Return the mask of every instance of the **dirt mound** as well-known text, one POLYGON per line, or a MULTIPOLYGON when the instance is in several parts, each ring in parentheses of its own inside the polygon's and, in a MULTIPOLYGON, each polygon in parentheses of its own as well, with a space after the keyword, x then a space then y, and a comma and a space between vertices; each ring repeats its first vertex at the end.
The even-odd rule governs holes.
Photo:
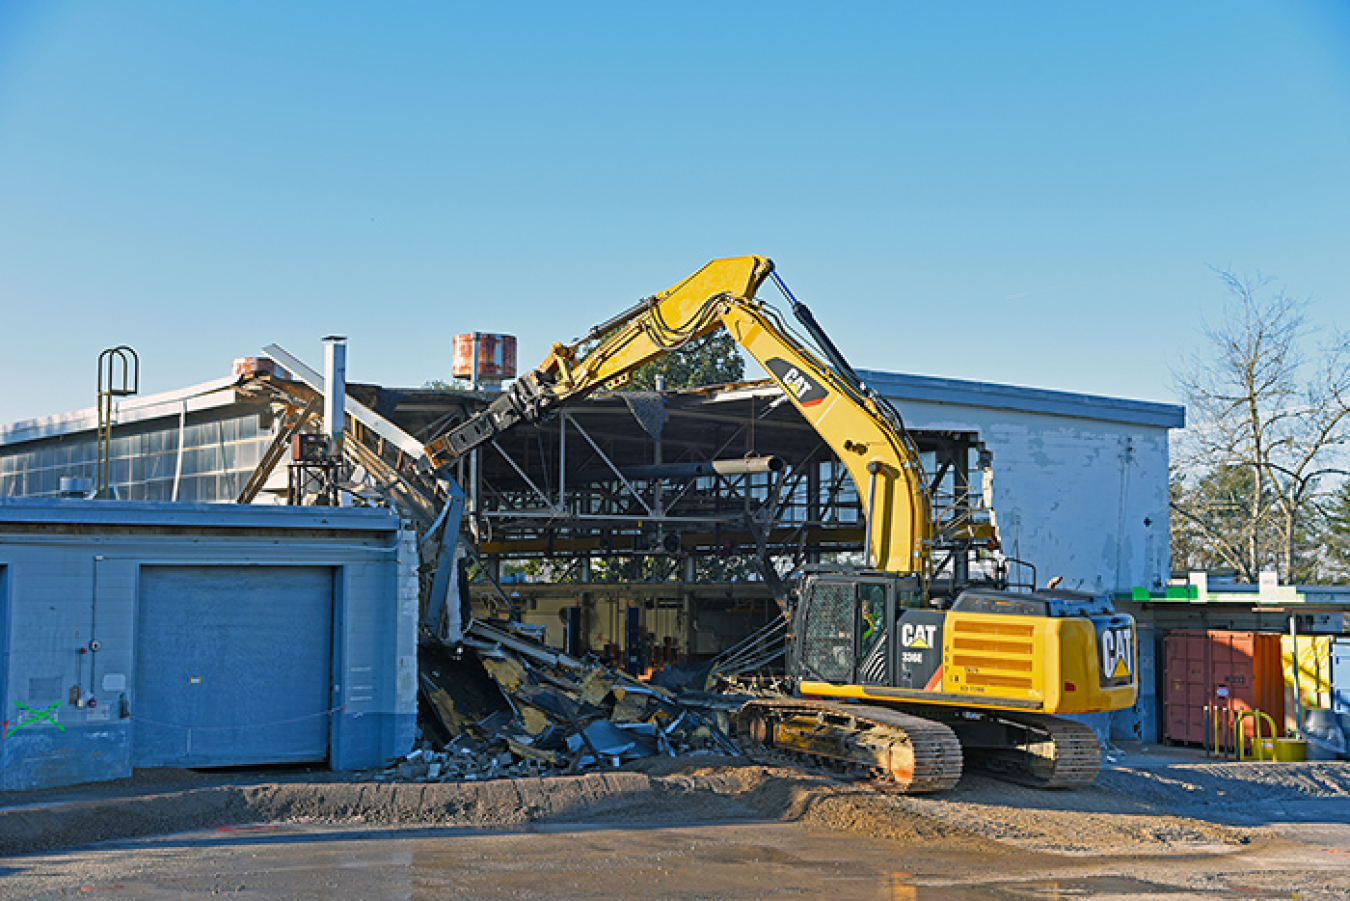
POLYGON ((1194 790, 1184 778, 1170 789, 1171 804, 1162 800, 1169 790, 1152 774, 1114 780, 1120 787, 1094 786, 1077 791, 1048 792, 1010 785, 977 775, 967 776, 956 791, 941 796, 915 797, 882 792, 791 769, 768 767, 730 759, 649 764, 647 772, 625 771, 562 778, 506 780, 480 784, 311 786, 301 792, 290 786, 262 786, 246 789, 247 806, 260 819, 285 820, 299 818, 350 820, 379 824, 419 823, 480 828, 526 828, 532 824, 585 823, 610 825, 722 821, 742 819, 796 822, 833 831, 854 831, 874 838, 982 846, 1002 846, 1072 855, 1209 853, 1243 847, 1264 834, 1258 830, 1198 818, 1186 812, 1205 805, 1188 795, 1194 790), (1154 798, 1141 799, 1134 790, 1140 781, 1154 783, 1154 798))
POLYGON ((1217 764, 1103 771, 1095 785, 1071 791, 1040 791, 968 773, 954 791, 935 796, 904 796, 840 782, 806 772, 749 763, 743 759, 710 757, 644 759, 625 769, 576 776, 451 783, 377 783, 314 778, 262 783, 245 779, 199 787, 192 781, 175 791, 172 777, 156 778, 124 794, 0 809, 0 855, 124 838, 245 823, 315 821, 385 825, 414 824, 506 830, 553 824, 665 825, 741 820, 795 822, 832 831, 851 831, 875 838, 1064 855, 1146 856, 1226 852, 1269 836, 1268 831, 1251 826, 1272 812, 1313 798, 1350 798, 1350 764, 1233 765, 1217 764))

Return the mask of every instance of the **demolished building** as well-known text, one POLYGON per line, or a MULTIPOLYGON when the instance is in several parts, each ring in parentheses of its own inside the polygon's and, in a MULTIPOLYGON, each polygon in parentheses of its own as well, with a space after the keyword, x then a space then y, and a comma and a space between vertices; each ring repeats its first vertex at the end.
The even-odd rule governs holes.
MULTIPOLYGON (((632 673, 717 657, 778 618, 778 607, 756 559, 774 561, 779 571, 858 551, 863 538, 862 505, 842 466, 772 383, 752 383, 679 392, 596 394, 541 427, 506 434, 453 474, 463 488, 465 543, 446 533, 462 499, 416 466, 419 444, 487 405, 492 392, 348 384, 342 483, 311 479, 323 455, 306 460, 302 436, 322 433, 323 378, 274 347, 284 364, 243 360, 233 376, 178 392, 119 400, 108 450, 110 494, 127 502, 231 505, 340 503, 325 515, 337 522, 349 506, 382 508, 414 534, 417 609, 392 601, 361 615, 395 617, 398 639, 373 663, 379 681, 402 686, 389 715, 408 716, 406 637, 420 626, 454 642, 464 638, 457 579, 464 571, 474 616, 508 620, 574 657, 632 673)), ((1069 584, 1110 589, 1160 585, 1166 575, 1166 431, 1182 424, 1179 407, 867 372, 908 416, 942 517, 951 525, 987 517, 991 483, 999 492, 999 528, 1015 537, 1017 557, 1066 565, 1069 584), (1046 504, 1100 493, 1101 485, 1114 485, 1113 504, 1073 504, 1073 522, 1051 531, 1031 526, 1046 504), (1002 461, 1050 460, 1050 472, 1002 468, 1002 461), (1111 567, 1101 567, 1101 547, 1110 549, 1111 567)), ((58 497, 69 510, 104 508, 85 499, 101 440, 94 410, 0 427, 0 497, 58 497)), ((88 716, 51 682, 19 673, 11 656, 5 690, 28 711, 55 708, 57 716, 24 724, 32 733, 67 725, 63 717, 88 716)), ((8 546, 0 541, 0 609, 13 647, 28 640, 26 576, 8 546)), ((957 542, 939 550, 939 570, 951 577, 980 562, 981 548, 957 542)), ((340 754, 331 737, 314 758, 349 767, 359 758, 340 754)), ((134 686, 125 692, 133 716, 139 696, 134 686)), ((750 652, 737 660, 762 665, 765 656, 750 652)), ((406 599, 407 589, 390 584, 390 596, 406 599)), ((122 703, 96 694, 96 704, 122 703)), ((137 654, 134 634, 124 653, 137 654)))

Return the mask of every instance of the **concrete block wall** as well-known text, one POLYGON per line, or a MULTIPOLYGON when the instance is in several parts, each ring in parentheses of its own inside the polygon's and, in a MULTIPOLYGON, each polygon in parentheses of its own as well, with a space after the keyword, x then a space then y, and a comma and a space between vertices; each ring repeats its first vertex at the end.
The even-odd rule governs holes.
POLYGON ((1161 588, 1170 574, 1168 483, 1168 431, 1184 426, 1184 409, 1173 405, 1095 397, 1034 389, 864 371, 863 378, 894 403, 911 428, 975 432, 993 455, 993 505, 1004 552, 1035 565, 1039 585, 1056 576, 1064 576, 1063 588, 1096 592, 1124 592, 1136 587, 1161 588))
POLYGON ((1168 452, 1166 429, 1147 430, 1110 423, 1094 423, 1092 429, 1071 422, 1048 423, 1026 414, 1012 414, 980 427, 981 436, 994 453, 994 504, 1000 535, 1008 553, 1035 564, 1041 585, 1054 575, 1064 576, 1064 588, 1101 592, 1127 591, 1136 586, 1155 588, 1163 586, 1170 572, 1168 527, 1169 515, 1167 486, 1168 452))
MULTIPOLYGON (((322 566, 333 571, 332 699, 328 762, 335 770, 373 767, 410 749, 415 734, 417 591, 415 538, 393 515, 384 510, 265 507, 28 499, 0 501, 0 701, 4 707, 0 759, 0 789, 21 790, 130 776, 135 752, 137 712, 137 623, 142 566, 322 566)), ((281 640, 304 641, 301 633, 281 640)))

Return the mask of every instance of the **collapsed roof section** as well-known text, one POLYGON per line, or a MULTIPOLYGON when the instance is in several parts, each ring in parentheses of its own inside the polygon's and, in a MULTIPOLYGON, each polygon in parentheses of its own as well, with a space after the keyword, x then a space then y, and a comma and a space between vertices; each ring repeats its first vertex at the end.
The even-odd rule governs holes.
MULTIPOLYGON (((661 393, 617 392, 589 396, 538 427, 516 429, 497 437, 472 457, 461 458, 452 474, 468 496, 466 522, 480 554, 491 559, 550 558, 578 571, 572 575, 585 581, 587 563, 593 557, 654 556, 673 561, 745 555, 773 557, 781 568, 819 560, 823 554, 857 552, 864 539, 863 515, 856 488, 831 450, 770 381, 661 393)), ((980 480, 971 476, 990 463, 974 433, 920 431, 916 436, 945 526, 938 562, 961 567, 974 549, 960 538, 970 522, 985 517, 980 480)), ((450 388, 395 389, 349 383, 348 395, 424 444, 485 407, 497 393, 450 388)), ((365 454, 381 455, 403 483, 429 498, 433 493, 413 459, 357 422, 350 426, 365 454)), ((293 383, 264 375, 240 387, 246 394, 269 394, 298 410, 310 397, 293 383)), ((422 508, 418 519, 426 520, 434 511, 422 508)))
MULTIPOLYGON (((549 558, 580 576, 595 557, 649 557, 683 565, 687 582, 705 578, 688 562, 767 553, 785 569, 833 553, 859 552, 864 538, 863 513, 855 487, 837 458, 771 382, 756 382, 677 392, 595 394, 539 426, 512 430, 481 449, 476 465, 465 457, 452 475, 468 495, 467 523, 481 553, 490 560, 549 558)), ((115 496, 134 499, 248 501, 284 489, 291 434, 318 430, 315 388, 275 370, 261 369, 168 395, 132 399, 119 404, 113 451, 115 496)), ((427 530, 435 523, 447 498, 410 452, 489 404, 496 392, 348 384, 347 396, 416 441, 394 441, 354 415, 348 421, 353 440, 343 453, 360 468, 361 482, 342 485, 357 495, 393 505, 427 530)), ((92 476, 93 410, 10 426, 0 436, 6 451, 4 495, 56 494, 60 476, 92 476)), ((973 431, 915 431, 944 528, 935 562, 949 570, 963 565, 974 549, 962 545, 962 524, 983 517, 982 472, 990 463, 973 431)))

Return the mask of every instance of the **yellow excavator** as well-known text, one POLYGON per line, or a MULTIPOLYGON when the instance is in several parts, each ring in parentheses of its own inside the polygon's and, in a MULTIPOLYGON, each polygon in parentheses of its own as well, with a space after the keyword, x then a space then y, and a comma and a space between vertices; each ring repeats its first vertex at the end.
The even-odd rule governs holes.
POLYGON ((1100 767, 1100 745, 1091 727, 1062 715, 1101 713, 1130 707, 1138 693, 1135 623, 1102 596, 1050 589, 1013 591, 997 583, 935 593, 932 566, 934 526, 926 479, 917 448, 891 404, 864 385, 804 305, 798 302, 764 256, 714 260, 693 275, 596 327, 572 345, 555 345, 542 365, 521 377, 483 411, 429 443, 425 466, 438 471, 506 429, 543 420, 563 406, 599 389, 619 387, 641 365, 722 328, 763 367, 848 469, 863 502, 866 522, 865 559, 861 567, 821 567, 802 573, 784 607, 790 623, 786 661, 792 696, 751 700, 738 714, 738 736, 747 754, 759 760, 820 768, 912 793, 940 791, 954 786, 968 763, 1012 780, 1042 787, 1072 787, 1092 782, 1100 767), (815 348, 796 336, 775 309, 755 296, 766 279, 775 281, 815 348))

